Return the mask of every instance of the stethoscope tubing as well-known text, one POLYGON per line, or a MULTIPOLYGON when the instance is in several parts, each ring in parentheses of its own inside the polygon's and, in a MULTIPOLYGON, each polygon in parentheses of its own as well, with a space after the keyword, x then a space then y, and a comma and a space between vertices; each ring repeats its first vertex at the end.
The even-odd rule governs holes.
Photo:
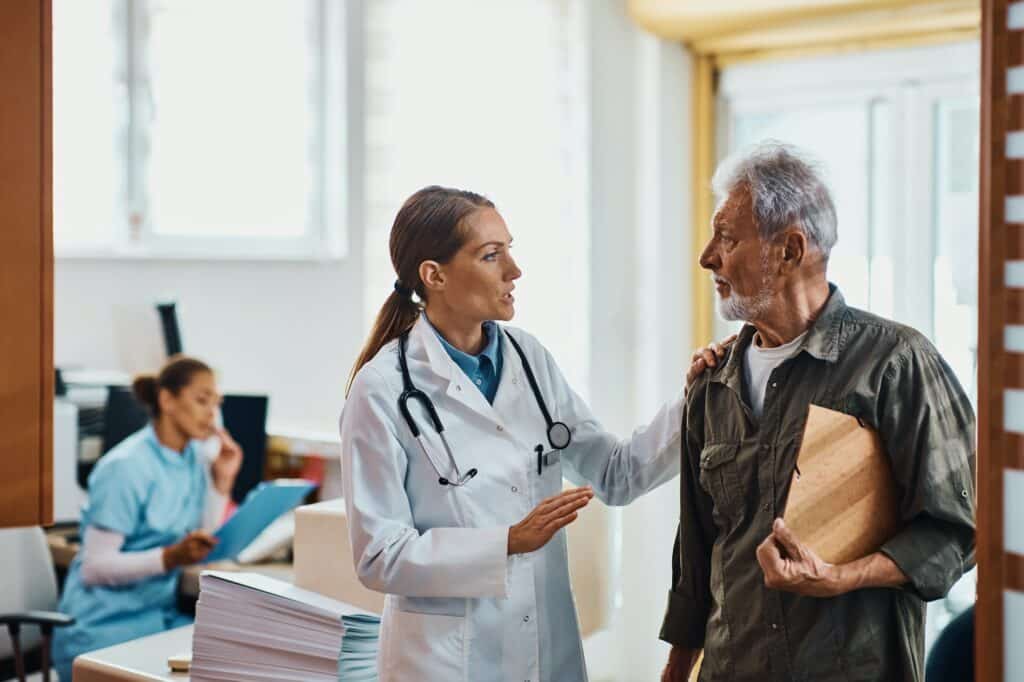
MULTIPOLYGON (((410 332, 406 331, 399 338, 399 358, 404 390, 398 398, 399 411, 427 460, 438 476, 438 483, 443 486, 461 487, 478 473, 478 469, 472 468, 462 475, 444 432, 444 425, 433 403, 428 396, 414 385, 408 367, 406 355, 407 340, 410 332), (455 474, 455 479, 444 476, 423 442, 421 431, 408 407, 409 399, 418 402, 427 412, 433 426, 440 437, 450 464, 455 474)), ((519 356, 535 399, 547 426, 547 440, 554 450, 563 450, 572 442, 571 429, 563 422, 553 420, 547 407, 535 376, 522 348, 507 330, 502 330, 519 356)), ((538 474, 541 466, 538 458, 538 474)))

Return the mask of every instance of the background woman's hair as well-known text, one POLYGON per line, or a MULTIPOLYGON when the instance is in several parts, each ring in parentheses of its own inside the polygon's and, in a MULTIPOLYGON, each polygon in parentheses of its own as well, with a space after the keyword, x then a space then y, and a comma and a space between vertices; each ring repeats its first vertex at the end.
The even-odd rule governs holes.
POLYGON ((398 284, 385 301, 377 315, 374 325, 352 369, 346 390, 347 394, 358 371, 377 354, 382 347, 411 328, 419 315, 426 297, 423 284, 419 277, 419 267, 422 262, 432 260, 442 264, 448 262, 465 243, 468 236, 465 219, 481 208, 494 208, 494 204, 484 196, 468 191, 436 186, 429 186, 418 191, 407 199, 397 214, 390 233, 390 252, 392 264, 398 276, 398 284), (415 293, 420 302, 414 300, 410 293, 415 293))
POLYGON ((132 387, 135 397, 144 405, 154 417, 158 417, 160 413, 159 406, 159 389, 166 389, 176 396, 199 373, 212 373, 211 368, 200 360, 187 356, 178 354, 171 357, 157 374, 144 374, 136 376, 133 381, 132 387))

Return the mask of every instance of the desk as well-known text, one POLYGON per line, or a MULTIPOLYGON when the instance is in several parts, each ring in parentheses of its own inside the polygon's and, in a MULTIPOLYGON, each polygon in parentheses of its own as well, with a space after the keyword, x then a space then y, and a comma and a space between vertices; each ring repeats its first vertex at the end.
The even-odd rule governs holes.
POLYGON ((191 651, 193 626, 185 626, 78 656, 73 663, 73 682, 188 682, 190 676, 186 673, 172 673, 167 666, 168 657, 191 651))
MULTIPOLYGON (((258 573, 290 583, 294 582, 293 564, 283 561, 277 561, 255 564, 242 564, 232 561, 221 561, 209 563, 187 566, 182 571, 178 587, 179 608, 186 613, 194 613, 194 605, 199 593, 199 575, 204 570, 241 571, 258 573)), ((56 571, 63 578, 80 548, 76 538, 77 526, 65 528, 51 529, 47 531, 47 540, 56 571)))

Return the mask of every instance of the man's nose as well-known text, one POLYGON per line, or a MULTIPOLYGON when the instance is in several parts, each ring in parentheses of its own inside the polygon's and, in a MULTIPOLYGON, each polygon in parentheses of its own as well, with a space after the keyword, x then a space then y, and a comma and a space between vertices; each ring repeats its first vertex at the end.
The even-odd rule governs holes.
POLYGON ((699 258, 699 263, 702 268, 713 271, 718 269, 720 265, 720 262, 715 251, 712 247, 711 241, 705 247, 699 258))

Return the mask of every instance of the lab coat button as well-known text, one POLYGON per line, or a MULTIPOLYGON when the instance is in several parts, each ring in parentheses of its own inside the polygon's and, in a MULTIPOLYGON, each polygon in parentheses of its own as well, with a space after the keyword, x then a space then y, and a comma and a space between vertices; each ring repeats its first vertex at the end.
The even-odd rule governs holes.
POLYGON ((513 493, 517 493, 518 492, 518 488, 517 486, 513 486, 512 485, 511 490, 513 493))
POLYGON ((527 615, 525 617, 524 615, 523 621, 528 623, 530 621, 530 617, 531 616, 527 615))
POLYGON ((497 429, 500 432, 504 431, 504 430, 503 426, 499 425, 498 424, 497 429))
POLYGON ((461 391, 461 385, 456 385, 456 389, 457 391, 461 391))

